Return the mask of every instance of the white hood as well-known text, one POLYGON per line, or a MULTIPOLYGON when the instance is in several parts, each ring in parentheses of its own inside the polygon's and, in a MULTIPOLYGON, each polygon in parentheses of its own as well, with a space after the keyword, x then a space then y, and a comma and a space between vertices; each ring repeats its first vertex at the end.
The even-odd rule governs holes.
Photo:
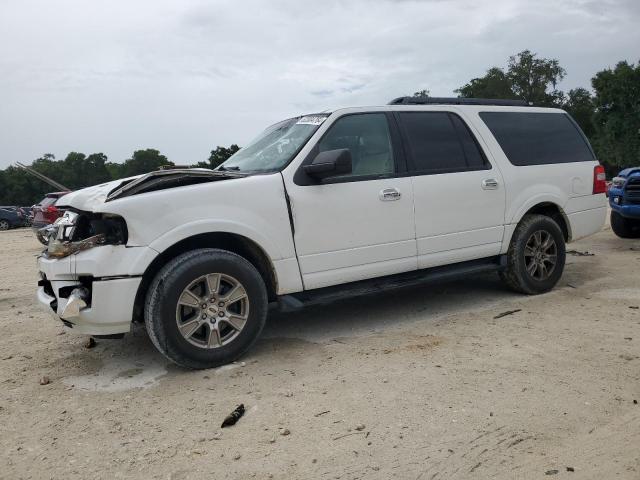
POLYGON ((140 176, 136 176, 105 183, 75 191, 65 195, 58 200, 56 205, 63 207, 71 207, 86 211, 94 211, 105 202, 107 195, 112 191, 126 182, 139 177, 140 176))
POLYGON ((236 178, 246 177, 246 175, 233 171, 217 171, 199 168, 189 168, 187 169, 171 169, 155 171, 145 174, 118 180, 79 190, 66 195, 58 201, 57 205, 63 207, 67 206, 87 211, 97 211, 105 203, 113 200, 154 190, 160 190, 185 186, 198 183, 236 178))

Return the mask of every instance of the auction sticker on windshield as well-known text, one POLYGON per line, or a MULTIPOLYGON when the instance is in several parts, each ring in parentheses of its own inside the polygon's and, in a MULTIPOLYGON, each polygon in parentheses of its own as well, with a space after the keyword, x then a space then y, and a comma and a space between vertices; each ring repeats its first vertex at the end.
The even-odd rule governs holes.
POLYGON ((309 116, 304 116, 299 119, 296 123, 296 124, 303 125, 314 125, 316 126, 321 125, 328 116, 329 115, 307 115, 309 116))

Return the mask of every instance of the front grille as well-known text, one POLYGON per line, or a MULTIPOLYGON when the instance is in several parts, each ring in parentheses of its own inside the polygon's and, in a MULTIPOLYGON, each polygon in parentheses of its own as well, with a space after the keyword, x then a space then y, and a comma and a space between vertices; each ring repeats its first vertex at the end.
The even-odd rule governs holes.
POLYGON ((640 177, 633 177, 628 180, 625 189, 625 196, 624 194, 625 203, 636 204, 640 204, 640 177))

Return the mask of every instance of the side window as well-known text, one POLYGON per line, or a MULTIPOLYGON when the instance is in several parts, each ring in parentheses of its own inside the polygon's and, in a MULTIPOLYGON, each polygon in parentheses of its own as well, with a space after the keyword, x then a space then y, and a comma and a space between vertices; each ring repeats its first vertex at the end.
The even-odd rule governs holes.
POLYGON ((487 162, 469 128, 459 116, 454 114, 449 114, 456 130, 462 146, 467 164, 468 168, 482 168, 487 166, 487 162))
POLYGON ((513 165, 522 166, 577 162, 592 161, 595 157, 584 135, 566 113, 518 112, 480 112, 480 116, 494 136, 507 157, 513 165))
POLYGON ((405 136, 412 171, 421 174, 463 171, 489 168, 488 164, 467 126, 457 115, 446 112, 403 112, 398 114, 405 136))
POLYGON ((341 177, 380 175, 392 174, 395 170, 393 152, 387 119, 385 113, 372 113, 368 114, 361 114, 349 115, 339 118, 330 128, 318 144, 319 152, 338 149, 349 149, 352 159, 352 173, 341 177))

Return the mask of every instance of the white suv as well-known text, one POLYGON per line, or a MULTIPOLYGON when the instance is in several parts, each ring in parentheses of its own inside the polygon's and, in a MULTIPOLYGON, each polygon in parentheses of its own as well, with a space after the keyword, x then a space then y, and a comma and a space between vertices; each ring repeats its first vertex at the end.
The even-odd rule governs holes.
POLYGON ((68 211, 48 232, 50 244, 39 258, 39 301, 75 332, 97 336, 118 336, 130 331, 132 321, 144 321, 153 343, 167 358, 185 367, 206 368, 230 362, 246 352, 262 331, 270 302, 288 308, 449 276, 492 270, 498 271, 509 287, 525 294, 538 294, 552 289, 562 275, 565 259, 565 243, 600 231, 606 216, 604 172, 581 130, 563 110, 531 107, 515 101, 400 98, 385 106, 344 109, 288 119, 272 126, 214 171, 203 169, 165 170, 80 190, 64 196, 58 203, 68 211))

